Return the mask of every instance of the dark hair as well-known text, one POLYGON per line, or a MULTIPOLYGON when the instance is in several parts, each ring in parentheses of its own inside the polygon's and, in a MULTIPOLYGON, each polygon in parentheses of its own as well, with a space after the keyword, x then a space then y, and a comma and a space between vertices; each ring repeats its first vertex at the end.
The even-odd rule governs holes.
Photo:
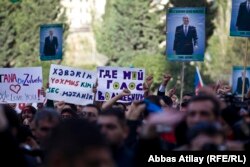
POLYGON ((205 122, 202 122, 198 123, 188 130, 187 135, 188 143, 190 143, 193 139, 197 137, 198 135, 203 134, 210 136, 220 135, 224 136, 223 132, 221 128, 217 126, 217 124, 205 122))
POLYGON ((71 115, 73 119, 77 119, 78 117, 77 113, 71 109, 67 108, 63 109, 61 112, 61 116, 63 113, 67 113, 71 114, 71 115))
POLYGON ((49 121, 59 120, 60 116, 59 118, 59 115, 54 109, 50 108, 45 108, 41 110, 38 111, 40 112, 37 112, 34 118, 35 125, 38 126, 39 121, 46 119, 49 121))
POLYGON ((183 98, 185 96, 189 96, 194 97, 196 95, 192 92, 184 92, 183 94, 183 98))
POLYGON ((198 102, 209 101, 213 104, 213 109, 212 111, 217 118, 220 114, 220 106, 219 102, 215 97, 204 95, 198 95, 200 96, 196 96, 192 98, 189 102, 189 105, 194 102, 198 102))
POLYGON ((96 105, 94 104, 88 104, 83 107, 91 107, 95 108, 98 112, 99 114, 101 112, 100 108, 96 105))
POLYGON ((123 112, 127 111, 126 110, 126 105, 124 103, 116 102, 115 102, 113 106, 113 109, 115 105, 116 106, 121 105, 123 109, 123 112))
POLYGON ((100 113, 100 116, 112 116, 116 117, 119 122, 122 126, 126 125, 125 113, 120 109, 118 108, 112 108, 105 110, 100 113))
POLYGON ((104 139, 98 128, 95 125, 84 120, 78 119, 74 120, 70 119, 62 122, 54 129, 53 129, 51 134, 45 144, 46 156, 45 160, 48 164, 50 160, 53 156, 54 155, 59 153, 65 160, 66 163, 70 163, 75 158, 86 151, 87 149, 96 148, 108 148, 104 139))
POLYGON ((66 103, 64 104, 70 106, 71 109, 76 112, 77 110, 77 106, 74 104, 68 103, 66 103))
POLYGON ((33 106, 26 106, 22 109, 21 114, 26 110, 32 111, 30 112, 34 115, 35 115, 37 111, 33 106))
POLYGON ((166 96, 162 96, 160 97, 164 102, 164 103, 168 105, 170 107, 172 107, 173 103, 172 99, 170 97, 166 96))
POLYGON ((8 124, 10 128, 19 128, 21 125, 19 118, 16 112, 13 108, 8 105, 3 105, 3 109, 5 114, 8 121, 8 124))

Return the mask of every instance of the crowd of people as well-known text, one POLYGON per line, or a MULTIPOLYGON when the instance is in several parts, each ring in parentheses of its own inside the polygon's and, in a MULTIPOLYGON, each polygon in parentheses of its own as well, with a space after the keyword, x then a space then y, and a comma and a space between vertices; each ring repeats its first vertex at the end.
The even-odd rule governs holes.
MULTIPOLYGON (((197 92, 184 92, 181 103, 175 94, 176 89, 172 89, 167 92, 166 87, 172 76, 166 73, 162 78, 162 82, 156 96, 149 90, 153 82, 153 76, 148 76, 144 84, 144 100, 140 101, 134 101, 128 104, 118 102, 121 97, 129 95, 130 91, 125 89, 119 94, 110 100, 105 102, 96 102, 83 106, 71 104, 65 102, 48 100, 45 105, 39 104, 37 109, 28 104, 23 108, 20 114, 16 113, 14 104, 7 104, 1 105, 0 112, 0 140, 1 164, 7 164, 11 166, 37 167, 41 166, 48 167, 127 167, 140 166, 147 161, 146 157, 154 152, 173 151, 244 151, 249 150, 250 132, 250 101, 246 98, 243 102, 232 94, 229 86, 225 84, 219 84, 202 88, 197 92)), ((96 93, 96 87, 92 89, 96 93)))

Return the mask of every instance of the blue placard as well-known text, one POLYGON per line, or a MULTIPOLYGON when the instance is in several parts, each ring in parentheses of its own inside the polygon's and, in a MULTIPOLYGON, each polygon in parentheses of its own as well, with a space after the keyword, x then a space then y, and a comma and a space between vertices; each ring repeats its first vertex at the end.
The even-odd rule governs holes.
MULTIPOLYGON (((233 93, 240 96, 241 94, 242 96, 242 84, 244 71, 244 67, 240 66, 234 66, 232 72, 232 89, 233 93)), ((249 84, 250 74, 250 67, 247 67, 246 70, 245 88, 245 93, 244 91, 245 95, 249 90, 250 82, 249 84)))
POLYGON ((168 60, 173 61, 204 61, 205 43, 205 8, 169 8, 167 16, 167 47, 166 52, 168 60))
POLYGON ((232 0, 232 8, 231 19, 230 32, 230 36, 248 37, 250 37, 250 0, 232 0))
POLYGON ((43 61, 51 60, 55 60, 62 59, 63 51, 63 28, 62 24, 50 24, 48 25, 41 25, 40 28, 40 59, 43 61))

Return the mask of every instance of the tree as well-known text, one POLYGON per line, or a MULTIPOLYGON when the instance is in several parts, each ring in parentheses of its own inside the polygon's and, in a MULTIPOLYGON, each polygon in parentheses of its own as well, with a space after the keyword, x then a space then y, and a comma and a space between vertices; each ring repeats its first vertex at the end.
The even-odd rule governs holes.
MULTIPOLYGON (((35 64, 42 64, 39 61, 39 27, 41 24, 58 23, 64 23, 66 19, 65 18, 65 14, 59 0, 39 0, 33 1, 27 0, 23 0, 19 2, 12 3, 11 1, 7 0, 1 0, 0 3, 0 60, 0 65, 4 67, 21 66, 31 66, 35 64)), ((67 26, 65 24, 65 30, 67 30, 67 26)))
POLYGON ((216 26, 216 29, 213 36, 210 40, 209 43, 207 60, 205 64, 206 74, 210 75, 214 81, 220 80, 224 80, 228 81, 231 75, 232 65, 243 65, 244 58, 246 49, 246 39, 243 38, 231 37, 229 35, 231 12, 231 2, 226 0, 217 0, 216 2, 218 7, 218 11, 217 16, 214 22, 216 26))
POLYGON ((125 61, 130 61, 135 55, 144 54, 150 54, 153 56, 159 52, 159 42, 165 38, 161 33, 158 27, 160 26, 160 16, 153 12, 149 12, 150 6, 150 2, 143 0, 108 0, 106 7, 106 12, 103 23, 96 31, 97 47, 100 52, 106 54, 110 59, 110 63, 115 62, 120 65, 125 61))

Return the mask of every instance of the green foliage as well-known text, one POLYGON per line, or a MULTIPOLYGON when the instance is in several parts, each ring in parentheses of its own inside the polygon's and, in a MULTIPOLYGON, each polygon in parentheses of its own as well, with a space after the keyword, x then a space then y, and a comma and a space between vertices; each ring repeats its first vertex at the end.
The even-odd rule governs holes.
MULTIPOLYGON (((64 23, 65 19, 65 15, 60 4, 60 0, 37 0, 33 1, 29 0, 23 0, 19 2, 13 3, 8 0, 1 0, 0 3, 0 60, 0 66, 6 67, 19 66, 31 66, 35 64, 39 64, 39 32, 41 24, 58 23, 64 23)), ((65 30, 67 30, 67 26, 65 24, 65 30)))
POLYGON ((111 62, 117 62, 119 65, 123 64, 123 60, 126 59, 127 61, 131 59, 136 55, 144 53, 151 54, 153 55, 159 52, 158 43, 165 38, 158 29, 160 16, 155 13, 149 13, 149 1, 141 0, 109 0, 106 6, 106 13, 104 17, 104 21, 102 25, 97 29, 96 37, 98 45, 97 46, 99 51, 109 57, 111 62))
POLYGON ((207 61, 205 63, 206 70, 206 74, 210 75, 214 81, 223 80, 228 81, 231 75, 232 65, 243 65, 243 62, 246 50, 246 39, 242 38, 232 37, 229 36, 230 23, 231 19, 231 2, 226 0, 217 0, 216 2, 218 7, 218 11, 217 16, 214 22, 216 26, 216 29, 213 36, 209 42, 207 61))

